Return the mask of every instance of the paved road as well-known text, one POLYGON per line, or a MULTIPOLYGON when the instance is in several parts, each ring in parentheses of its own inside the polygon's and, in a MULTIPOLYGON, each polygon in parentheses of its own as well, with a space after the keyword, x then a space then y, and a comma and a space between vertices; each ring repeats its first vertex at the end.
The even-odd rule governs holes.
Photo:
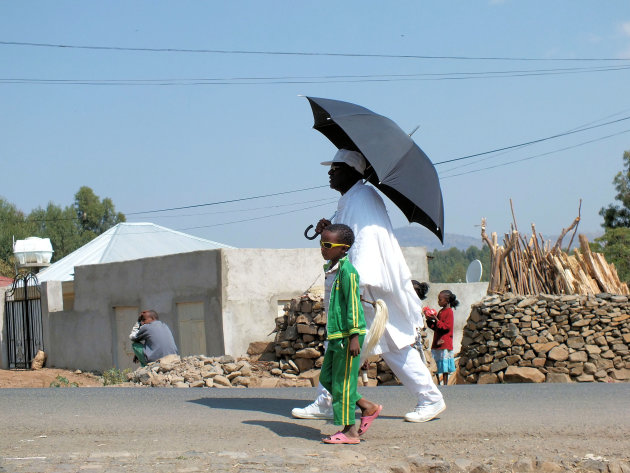
POLYGON ((271 389, 68 388, 54 389, 0 389, 0 471, 54 472, 70 471, 356 471, 358 463, 361 471, 428 471, 441 461, 460 471, 473 471, 477 464, 488 470, 502 471, 520 459, 523 464, 549 462, 568 471, 587 460, 594 469, 630 460, 630 383, 618 384, 569 384, 454 386, 443 388, 448 408, 439 419, 423 424, 404 423, 401 418, 414 402, 403 387, 366 388, 361 391, 368 398, 384 405, 383 413, 359 446, 333 446, 320 443, 322 435, 336 432, 334 426, 323 421, 296 420, 288 417, 292 407, 306 405, 316 390, 295 388, 271 389))

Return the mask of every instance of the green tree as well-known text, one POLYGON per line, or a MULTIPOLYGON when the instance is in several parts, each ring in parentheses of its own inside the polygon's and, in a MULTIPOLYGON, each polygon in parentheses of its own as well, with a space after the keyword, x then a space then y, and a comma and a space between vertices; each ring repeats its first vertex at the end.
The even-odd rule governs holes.
POLYGON ((31 235, 32 227, 27 221, 26 216, 15 205, 10 203, 4 199, 0 198, 0 274, 12 278, 15 274, 13 259, 13 240, 23 239, 31 235))
POLYGON ((100 199, 91 188, 83 185, 75 195, 74 203, 64 208, 51 202, 45 209, 40 207, 34 210, 27 216, 14 205, 0 198, 0 274, 7 276, 14 276, 13 252, 12 239, 23 239, 33 235, 42 238, 50 238, 54 253, 52 261, 57 261, 85 244, 115 225, 126 220, 124 214, 117 212, 111 198, 100 199))
POLYGON ((625 151, 623 157, 624 165, 624 169, 614 176, 613 183, 617 192, 615 200, 620 202, 621 205, 612 204, 607 207, 601 209, 599 213, 604 219, 603 227, 608 228, 630 227, 630 151, 625 151))
POLYGON ((463 251, 453 247, 447 250, 435 250, 428 255, 429 259, 428 263, 429 267, 430 281, 435 282, 466 282, 466 271, 470 263, 476 259, 480 260, 484 269, 482 276, 482 281, 489 281, 490 255, 489 249, 485 246, 481 249, 471 245, 467 250, 463 251))
POLYGON ((596 239, 595 244, 591 246, 594 251, 603 253, 607 261, 614 263, 620 280, 626 282, 630 282, 630 228, 621 228, 608 228, 603 236, 596 239))
POLYGON ((81 246, 84 240, 81 236, 81 229, 73 207, 69 206, 62 208, 51 201, 45 209, 39 208, 35 209, 30 213, 28 218, 36 228, 35 235, 44 238, 49 238, 54 251, 52 261, 52 263, 62 258, 81 246))
POLYGON ((83 239, 88 238, 89 241, 119 223, 127 221, 124 214, 115 211, 114 204, 110 198, 105 198, 101 200, 98 196, 94 194, 93 189, 83 185, 75 195, 74 209, 80 226, 83 239))

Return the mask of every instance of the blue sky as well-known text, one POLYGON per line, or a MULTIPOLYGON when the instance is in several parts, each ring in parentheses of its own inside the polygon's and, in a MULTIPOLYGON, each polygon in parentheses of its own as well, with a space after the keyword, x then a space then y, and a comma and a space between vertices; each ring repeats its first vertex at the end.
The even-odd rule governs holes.
MULTIPOLYGON (((512 197, 520 231, 528 231, 532 221, 543 234, 557 234, 572 222, 582 198, 580 231, 600 232, 599 209, 614 201, 613 176, 622 169, 623 152, 630 149, 630 2, 622 1, 489 1, 429 2, 319 1, 162 2, 153 1, 0 2, 0 156, 4 170, 0 195, 26 212, 51 201, 65 207, 82 184, 89 186, 101 197, 110 197, 130 221, 147 221, 239 247, 303 247, 313 245, 301 236, 305 226, 333 213, 338 194, 327 188, 327 169, 319 164, 336 151, 324 136, 312 129, 312 115, 307 101, 299 94, 354 102, 392 119, 408 132, 421 125, 413 138, 436 165, 441 181, 445 210, 445 232, 478 236, 481 217, 487 217, 489 231, 508 232, 512 218, 509 201, 512 197), (597 127, 501 153, 492 153, 448 164, 449 160, 558 135, 584 127, 597 127), (143 214, 139 212, 212 203, 316 187, 316 189, 233 203, 143 214), (81 46, 70 48, 18 45, 9 43, 81 46)), ((408 225, 398 210, 387 201, 395 227, 408 225)))

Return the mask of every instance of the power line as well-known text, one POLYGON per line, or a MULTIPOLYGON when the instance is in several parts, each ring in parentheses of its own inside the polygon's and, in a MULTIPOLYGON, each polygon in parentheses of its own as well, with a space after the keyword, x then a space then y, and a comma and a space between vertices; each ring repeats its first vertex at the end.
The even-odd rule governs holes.
POLYGON ((326 205, 330 205, 330 203, 325 203, 316 205, 288 211, 265 215, 251 218, 213 224, 200 226, 190 227, 179 229, 179 231, 184 231, 203 228, 208 228, 218 226, 228 225, 230 224, 248 222, 268 218, 302 211, 324 206, 326 205))
POLYGON ((540 69, 517 71, 453 72, 441 73, 397 74, 351 75, 295 76, 261 77, 198 78, 142 79, 50 79, 28 78, 0 78, 0 84, 51 85, 121 86, 161 86, 248 85, 309 84, 328 83, 357 83, 380 82, 421 81, 470 80, 575 74, 629 70, 630 65, 618 66, 572 68, 540 69))
POLYGON ((467 159, 492 153, 516 148, 542 142, 561 137, 593 129, 612 124, 624 121, 630 119, 630 115, 626 117, 596 125, 586 127, 554 135, 547 137, 526 142, 483 152, 443 161, 434 163, 434 166, 467 159))
POLYGON ((12 41, 0 41, 0 45, 12 46, 70 49, 118 51, 174 53, 203 53, 207 54, 260 55, 295 56, 317 56, 340 57, 377 58, 412 59, 445 60, 481 60, 504 61, 542 61, 546 62, 561 61, 571 61, 575 62, 586 61, 604 61, 617 62, 628 61, 628 59, 616 58, 546 58, 524 57, 490 56, 457 56, 435 55, 406 55, 363 53, 342 53, 320 52, 290 51, 237 50, 211 49, 165 48, 132 47, 110 46, 82 45, 51 43, 21 42, 12 41))
POLYGON ((258 207, 253 207, 242 209, 236 209, 208 212, 189 214, 159 215, 152 218, 180 218, 204 216, 211 215, 241 213, 259 210, 266 210, 274 208, 280 208, 306 204, 307 203, 322 202, 323 204, 336 202, 338 198, 325 198, 323 199, 316 199, 299 202, 295 202, 288 204, 283 204, 258 207))
MULTIPOLYGON (((464 164, 458 165, 444 171, 447 173, 461 168, 473 166, 483 161, 494 159, 498 157, 515 151, 515 149, 509 149, 494 155, 495 156, 488 156, 475 161, 464 164)), ((570 132, 577 131, 584 129, 584 128, 610 118, 621 115, 630 111, 630 109, 625 109, 620 111, 603 117, 596 120, 593 120, 575 127, 566 131, 570 132)), ((610 135, 603 138, 606 138, 617 135, 610 135)))
POLYGON ((630 128, 617 133, 612 134, 573 145, 524 158, 514 160, 489 166, 482 168, 445 176, 440 176, 440 179, 445 179, 478 172, 485 170, 506 166, 512 164, 537 158, 586 145, 592 143, 630 132, 630 128))
POLYGON ((269 197, 299 192, 316 189, 319 189, 330 186, 324 185, 306 188, 274 193, 247 197, 235 199, 198 204, 163 209, 151 210, 128 213, 124 215, 134 215, 155 213, 169 211, 187 209, 208 206, 230 203, 269 197))

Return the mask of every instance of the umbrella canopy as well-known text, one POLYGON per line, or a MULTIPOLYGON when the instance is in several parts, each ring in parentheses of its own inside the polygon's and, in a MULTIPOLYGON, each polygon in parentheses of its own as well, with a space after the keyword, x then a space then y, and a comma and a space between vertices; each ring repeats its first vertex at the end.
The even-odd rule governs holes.
POLYGON ((331 99, 306 97, 309 101, 314 115, 314 128, 326 136, 337 148, 354 150, 362 153, 368 162, 368 167, 364 174, 367 180, 381 191, 398 206, 410 222, 417 222, 431 231, 443 242, 444 235, 443 226, 444 215, 442 194, 436 170, 429 158, 405 132, 391 120, 359 105, 331 99))

